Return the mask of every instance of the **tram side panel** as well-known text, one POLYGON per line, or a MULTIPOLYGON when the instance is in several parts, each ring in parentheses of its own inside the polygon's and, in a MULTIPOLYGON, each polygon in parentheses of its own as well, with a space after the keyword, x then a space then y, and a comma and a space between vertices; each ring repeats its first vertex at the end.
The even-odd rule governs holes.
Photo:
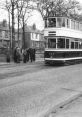
POLYGON ((68 64, 74 63, 78 63, 82 62, 82 50, 58 50, 52 51, 54 50, 50 51, 52 50, 45 50, 44 57, 45 59, 45 63, 50 63, 48 64, 55 63, 70 63, 68 64))

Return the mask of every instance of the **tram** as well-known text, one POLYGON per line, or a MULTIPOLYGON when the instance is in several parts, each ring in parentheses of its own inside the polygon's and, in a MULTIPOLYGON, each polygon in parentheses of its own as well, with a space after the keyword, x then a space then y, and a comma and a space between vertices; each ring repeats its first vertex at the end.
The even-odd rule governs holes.
POLYGON ((45 21, 44 37, 45 41, 45 46, 46 44, 44 55, 44 59, 46 64, 60 63, 64 63, 73 64, 82 62, 82 22, 79 21, 69 17, 53 17, 49 16, 44 19, 45 21))

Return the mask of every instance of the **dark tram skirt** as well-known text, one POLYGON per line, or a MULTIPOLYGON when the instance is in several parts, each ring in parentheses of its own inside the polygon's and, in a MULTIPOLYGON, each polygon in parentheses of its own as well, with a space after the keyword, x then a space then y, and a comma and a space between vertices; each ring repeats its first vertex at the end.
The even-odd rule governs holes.
POLYGON ((82 63, 82 59, 75 59, 71 58, 73 59, 68 60, 70 59, 66 60, 45 60, 45 64, 54 65, 70 65, 82 63))

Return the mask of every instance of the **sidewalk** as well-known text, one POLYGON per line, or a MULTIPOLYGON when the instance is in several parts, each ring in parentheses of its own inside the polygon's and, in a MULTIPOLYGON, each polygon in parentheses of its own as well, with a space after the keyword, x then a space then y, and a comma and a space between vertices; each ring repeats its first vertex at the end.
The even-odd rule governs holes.
MULTIPOLYGON (((68 90, 62 89, 60 89, 58 93, 57 91, 56 94, 54 97, 54 103, 50 106, 52 107, 48 109, 47 112, 43 112, 45 113, 41 116, 39 117, 72 117, 72 116, 64 116, 64 113, 62 114, 63 116, 61 116, 61 108, 62 110, 64 106, 69 104, 74 100, 75 100, 82 95, 80 92, 68 90), (59 116, 55 115, 59 112, 60 112, 59 116)), ((74 115, 73 117, 76 117, 74 115)), ((81 117, 82 117, 82 115, 80 116, 81 117)), ((78 115, 77 117, 79 117, 78 115)))
MULTIPOLYGON (((9 63, 8 64, 5 60, 5 62, 0 62, 0 66, 5 65, 7 65, 10 64, 8 65, 13 64, 15 63, 12 61, 9 63)), ((39 62, 44 62, 44 58, 40 58, 34 61, 36 62, 34 63, 39 62)), ((23 61, 19 62, 22 63, 22 62, 23 61)), ((28 63, 30 63, 29 61, 28 63)))

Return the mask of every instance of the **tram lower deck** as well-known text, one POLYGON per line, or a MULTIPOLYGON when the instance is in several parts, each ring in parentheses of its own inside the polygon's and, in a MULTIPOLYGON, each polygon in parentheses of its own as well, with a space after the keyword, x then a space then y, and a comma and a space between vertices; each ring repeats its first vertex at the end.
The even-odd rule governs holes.
POLYGON ((75 50, 71 49, 68 49, 70 50, 66 49, 65 50, 63 49, 59 50, 61 49, 55 50, 51 49, 47 49, 48 50, 45 50, 44 56, 46 65, 47 64, 60 63, 66 63, 70 64, 81 63, 82 61, 82 49, 77 49, 79 50, 73 49, 75 50))

